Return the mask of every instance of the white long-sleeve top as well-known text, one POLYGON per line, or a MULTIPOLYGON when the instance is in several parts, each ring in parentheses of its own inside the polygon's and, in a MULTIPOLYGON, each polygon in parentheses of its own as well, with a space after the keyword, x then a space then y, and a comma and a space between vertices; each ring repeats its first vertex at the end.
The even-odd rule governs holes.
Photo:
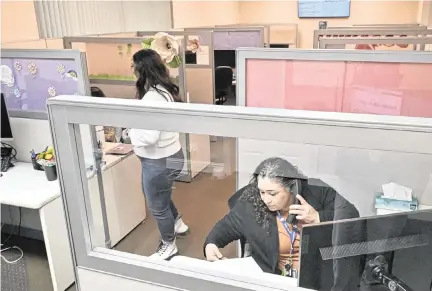
MULTIPOLYGON (((138 156, 151 159, 158 159, 168 157, 176 153, 182 148, 179 139, 179 133, 173 132, 167 132, 155 130, 135 129, 130 129, 129 134, 131 142, 134 147, 134 151, 138 156)), ((153 88, 151 88, 140 101, 150 103, 157 102, 173 102, 174 100, 170 93, 164 88, 158 85, 158 89, 164 92, 164 96, 153 88)))

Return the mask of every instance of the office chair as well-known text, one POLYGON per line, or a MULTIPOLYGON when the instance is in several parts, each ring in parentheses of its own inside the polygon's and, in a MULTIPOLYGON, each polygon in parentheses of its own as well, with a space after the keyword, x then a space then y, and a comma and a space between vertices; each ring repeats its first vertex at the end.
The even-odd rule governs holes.
POLYGON ((231 67, 225 66, 220 66, 215 69, 215 104, 220 105, 221 105, 227 101, 227 97, 231 96, 232 89, 233 75, 233 71, 231 67))

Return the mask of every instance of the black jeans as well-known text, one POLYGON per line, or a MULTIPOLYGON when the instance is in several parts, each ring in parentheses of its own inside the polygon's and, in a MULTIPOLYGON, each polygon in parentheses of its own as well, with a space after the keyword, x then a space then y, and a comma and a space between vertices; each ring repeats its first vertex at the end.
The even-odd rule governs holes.
POLYGON ((169 242, 173 241, 175 237, 174 227, 176 218, 180 215, 171 198, 172 192, 172 188, 174 181, 182 171, 184 163, 184 155, 182 149, 175 154, 166 158, 156 159, 152 159, 140 157, 142 168, 142 187, 147 203, 148 208, 157 221, 158 228, 160 232, 162 240, 169 242))

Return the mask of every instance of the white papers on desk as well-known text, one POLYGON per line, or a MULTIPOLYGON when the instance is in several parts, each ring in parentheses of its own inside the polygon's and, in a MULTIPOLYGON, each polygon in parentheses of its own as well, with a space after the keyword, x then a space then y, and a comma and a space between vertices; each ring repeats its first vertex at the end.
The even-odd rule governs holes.
POLYGON ((391 199, 407 201, 412 201, 412 189, 409 188, 398 184, 393 182, 390 183, 382 185, 383 195, 383 197, 391 199))
POLYGON ((225 271, 232 273, 240 273, 238 272, 249 274, 262 274, 263 272, 262 270, 251 256, 246 258, 226 259, 213 262, 212 263, 212 264, 225 271))

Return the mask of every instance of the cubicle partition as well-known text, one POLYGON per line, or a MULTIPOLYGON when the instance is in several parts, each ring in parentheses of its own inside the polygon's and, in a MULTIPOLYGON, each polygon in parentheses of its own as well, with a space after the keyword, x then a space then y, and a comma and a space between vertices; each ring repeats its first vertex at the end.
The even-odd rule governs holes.
MULTIPOLYGON (((345 196, 365 215, 372 213, 372 203, 375 192, 381 190, 381 185, 392 181, 411 188, 420 201, 430 201, 432 158, 432 119, 396 116, 378 116, 354 114, 255 108, 236 106, 219 106, 198 104, 170 103, 146 105, 141 102, 127 100, 63 96, 48 100, 51 126, 54 134, 55 148, 59 158, 59 172, 73 250, 77 277, 81 291, 104 291, 108 285, 111 289, 146 290, 150 289, 167 290, 177 289, 194 291, 209 290, 304 290, 297 287, 297 280, 256 271, 247 264, 240 266, 238 261, 229 267, 229 261, 210 263, 183 257, 180 261, 175 258, 170 261, 158 260, 141 255, 128 253, 95 245, 91 238, 93 232, 91 210, 88 200, 88 186, 85 182, 82 157, 83 153, 79 140, 80 134, 78 124, 112 124, 113 126, 154 130, 183 132, 236 138, 246 145, 239 153, 240 169, 246 175, 252 173, 257 164, 266 157, 276 155, 289 160, 309 176, 322 179, 345 196)), ((395 254, 395 260, 402 260, 403 264, 398 265, 398 274, 416 290, 426 290, 424 283, 430 284, 431 254, 422 248, 415 254, 419 256, 419 264, 412 263, 417 258, 408 258, 403 251, 395 254), (405 272, 409 262, 411 272, 405 272)), ((188 203, 195 210, 203 207, 192 198, 188 203)), ((206 214, 200 218, 204 223, 211 224, 206 214)), ((422 217, 419 211, 408 216, 422 217)), ((240 182, 244 185, 248 180, 243 176, 240 182)), ((384 224, 385 228, 401 226, 384 224)), ((202 252, 202 246, 200 242, 196 247, 202 252)), ((214 205, 208 203, 205 211, 214 205)), ((401 217, 402 227, 406 220, 401 217)), ((430 236, 429 230, 423 234, 430 236)))
MULTIPOLYGON (((240 49, 237 53, 237 101, 239 106, 352 113, 361 114, 406 116, 432 118, 432 84, 429 79, 432 68, 432 52, 403 52, 395 51, 390 54, 386 51, 322 50, 290 50, 240 49), (265 79, 261 76, 273 76, 265 79)), ((294 145, 288 150, 285 144, 270 150, 265 143, 238 140, 238 155, 239 188, 248 181, 250 173, 241 174, 258 162, 258 154, 254 160, 252 153, 263 153, 270 156, 285 153, 293 162, 302 161, 299 166, 309 175, 320 178, 345 194, 354 202, 360 203, 359 199, 363 200, 359 209, 362 215, 373 215, 374 191, 379 191, 374 176, 370 176, 370 185, 374 184, 366 198, 358 185, 350 184, 356 173, 346 172, 346 180, 340 179, 343 163, 360 164, 365 172, 378 169, 390 168, 397 164, 390 154, 362 153, 344 161, 345 154, 334 149, 327 150, 328 156, 340 161, 340 166, 325 158, 321 149, 294 145), (323 170, 314 161, 320 152, 323 165, 330 168, 323 170), (335 179, 334 171, 338 172, 339 178, 335 179), (243 155, 246 151, 251 154, 243 155), (366 162, 362 161, 367 156, 366 162)), ((427 182, 429 176, 419 177, 415 174, 403 176, 402 171, 395 181, 407 181, 406 184, 414 188, 427 182)), ((409 161, 412 173, 416 172, 416 167, 425 167, 419 159, 409 161)), ((377 180, 391 182, 392 174, 384 178, 378 175, 377 180)))
POLYGON ((213 27, 218 28, 229 28, 235 30, 236 28, 259 27, 263 27, 264 29, 264 46, 266 46, 267 47, 270 43, 270 25, 266 24, 232 24, 228 25, 217 25, 213 27))
POLYGON ((269 39, 270 45, 289 45, 289 48, 297 48, 298 44, 298 25, 294 23, 280 24, 274 23, 276 24, 270 24, 270 28, 269 39))
MULTIPOLYGON (((425 27, 418 27, 414 26, 412 27, 384 28, 383 27, 375 28, 365 28, 361 29, 357 28, 339 29, 319 29, 314 31, 313 48, 319 48, 319 44, 320 40, 324 38, 339 37, 401 37, 423 37, 427 36, 432 35, 432 30, 425 27)), ((420 50, 425 50, 421 45, 420 50)))
POLYGON ((291 48, 297 48, 298 30, 298 25, 294 23, 239 23, 241 24, 225 25, 217 25, 216 27, 232 28, 241 27, 260 27, 260 26, 264 27, 265 46, 270 48, 270 45, 287 45, 291 48))
POLYGON ((408 28, 427 28, 427 26, 419 24, 355 24, 351 26, 342 27, 342 26, 327 27, 327 29, 378 29, 382 28, 393 29, 398 29, 403 28, 401 29, 408 28))
POLYGON ((1 49, 1 92, 4 94, 10 117, 37 119, 47 119, 46 100, 57 95, 72 94, 84 95, 89 92, 86 75, 87 71, 86 67, 85 54, 72 50, 27 50, 1 49))
POLYGON ((29 149, 41 150, 51 143, 51 138, 47 120, 46 100, 50 98, 61 94, 80 95, 85 95, 89 93, 89 89, 85 54, 75 50, 58 50, 36 49, 31 50, 13 49, 1 49, 1 91, 4 95, 11 122, 12 131, 14 136, 13 144, 17 151, 17 158, 21 161, 30 161, 29 149))
MULTIPOLYGON (((146 32, 137 32, 138 37, 127 38, 123 37, 68 37, 64 38, 65 48, 72 48, 77 44, 84 43, 87 57, 87 62, 88 72, 90 79, 90 84, 101 88, 107 96, 121 98, 134 99, 136 95, 135 82, 135 77, 131 68, 131 59, 133 54, 142 48, 142 42, 146 39, 154 36, 159 31, 148 31, 146 32)), ((203 140, 203 137, 197 141, 195 137, 188 135, 182 135, 181 140, 188 163, 185 164, 184 173, 178 180, 189 182, 210 164, 210 141, 203 140)), ((186 40, 184 32, 169 32, 172 36, 177 36, 180 46, 180 50, 179 55, 183 61, 178 68, 169 68, 171 76, 179 86, 180 94, 185 102, 193 102, 194 98, 187 86, 187 83, 198 86, 197 82, 187 82, 185 61, 186 40)), ((213 103, 213 89, 210 85, 209 94, 204 96, 197 96, 198 100, 204 103, 213 103)), ((212 75, 207 82, 207 84, 212 84, 212 75)))
POLYGON ((369 50, 415 50, 424 50, 429 51, 432 43, 432 37, 427 37, 328 37, 324 37, 319 40, 319 49, 346 49, 369 50))
POLYGON ((264 35, 264 27, 260 26, 254 27, 210 27, 188 28, 184 31, 199 31, 204 30, 209 31, 213 31, 213 46, 214 50, 235 50, 241 47, 264 47, 265 40, 264 35))

